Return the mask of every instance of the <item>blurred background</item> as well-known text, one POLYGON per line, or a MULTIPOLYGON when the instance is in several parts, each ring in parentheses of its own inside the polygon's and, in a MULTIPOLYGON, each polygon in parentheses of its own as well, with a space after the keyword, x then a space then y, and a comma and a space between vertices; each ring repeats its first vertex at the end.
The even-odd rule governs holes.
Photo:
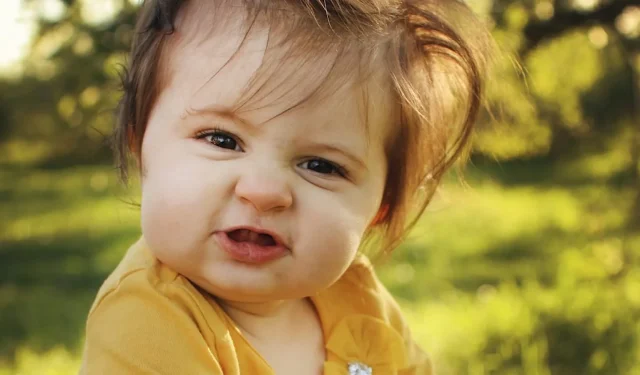
MULTIPOLYGON (((465 171, 466 185, 451 175, 407 242, 378 270, 387 287, 399 298, 419 342, 430 352, 442 374, 581 374, 640 374, 640 8, 636 0, 472 0, 471 5, 485 18, 503 52, 489 87, 489 110, 481 118, 471 161, 465 171)), ((137 200, 138 192, 119 185, 107 141, 118 96, 118 73, 131 40, 134 16, 140 0, 2 0, 0 7, 0 374, 72 374, 78 370, 85 317, 98 288, 131 242, 139 236, 138 210, 128 202, 137 200)))

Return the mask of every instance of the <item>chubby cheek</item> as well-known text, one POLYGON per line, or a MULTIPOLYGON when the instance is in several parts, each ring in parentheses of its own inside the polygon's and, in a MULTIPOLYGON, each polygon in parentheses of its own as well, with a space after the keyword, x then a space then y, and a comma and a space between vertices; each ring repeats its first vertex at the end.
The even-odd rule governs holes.
POLYGON ((346 270, 353 261, 359 247, 367 222, 367 217, 362 210, 355 210, 347 205, 341 204, 332 204, 326 201, 321 204, 314 204, 312 208, 305 211, 311 213, 308 217, 300 218, 302 222, 306 222, 303 237, 305 238, 304 245, 300 247, 306 250, 301 254, 296 255, 304 260, 306 277, 317 282, 319 287, 327 287, 337 280, 346 270))
POLYGON ((211 216, 216 207, 211 207, 211 198, 215 193, 203 181, 197 164, 181 163, 176 162, 163 164, 161 168, 157 168, 150 160, 142 184, 141 225, 144 237, 155 255, 166 263, 172 263, 171 259, 185 259, 185 255, 197 259, 197 253, 208 236, 211 225, 211 216))

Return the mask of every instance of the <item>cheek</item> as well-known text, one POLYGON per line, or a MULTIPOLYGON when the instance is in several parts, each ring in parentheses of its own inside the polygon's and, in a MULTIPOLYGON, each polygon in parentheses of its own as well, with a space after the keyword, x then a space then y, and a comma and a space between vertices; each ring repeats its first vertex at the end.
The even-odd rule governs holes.
POLYGON ((303 217, 298 218, 304 224, 301 233, 304 243, 300 248, 305 249, 304 256, 306 266, 304 269, 308 277, 328 286, 339 278, 352 262, 360 245, 367 223, 367 217, 365 207, 353 206, 354 200, 346 200, 342 201, 327 199, 311 201, 300 209, 306 212, 303 217))
POLYGON ((145 161, 146 167, 146 173, 142 185, 141 220, 142 231, 151 248, 160 252, 187 252, 197 248, 199 243, 206 239, 211 227, 211 219, 217 208, 214 203, 212 198, 216 196, 216 185, 201 176, 206 176, 200 163, 187 160, 187 157, 177 155, 173 158, 163 155, 159 158, 147 157, 145 161))
POLYGON ((185 239, 193 238, 198 230, 193 224, 198 221, 198 213, 188 209, 195 204, 183 198, 194 196, 182 194, 180 187, 172 183, 159 181, 154 181, 149 175, 143 186, 141 208, 141 225, 143 234, 151 249, 158 252, 185 250, 192 246, 188 243, 184 243, 185 239))

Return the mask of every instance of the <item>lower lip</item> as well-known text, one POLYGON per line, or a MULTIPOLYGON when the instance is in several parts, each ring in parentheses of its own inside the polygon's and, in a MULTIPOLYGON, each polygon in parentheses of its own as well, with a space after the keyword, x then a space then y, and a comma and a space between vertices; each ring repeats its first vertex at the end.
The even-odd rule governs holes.
POLYGON ((252 264, 264 264, 284 256, 288 252, 287 248, 281 245, 265 246, 260 245, 250 242, 238 242, 231 239, 226 232, 216 232, 214 235, 221 248, 235 260, 240 262, 252 264))

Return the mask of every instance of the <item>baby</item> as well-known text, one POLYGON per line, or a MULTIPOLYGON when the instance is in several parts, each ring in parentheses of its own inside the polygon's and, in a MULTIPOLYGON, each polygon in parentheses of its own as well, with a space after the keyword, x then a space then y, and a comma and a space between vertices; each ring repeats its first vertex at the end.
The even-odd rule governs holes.
POLYGON ((313 374, 432 374, 431 362, 413 341, 396 303, 377 279, 367 256, 379 255, 395 247, 430 200, 441 177, 466 146, 479 104, 486 35, 466 6, 458 1, 404 0, 146 0, 140 11, 115 134, 121 170, 126 180, 128 159, 135 160, 141 179, 141 237, 102 286, 88 317, 82 374, 313 374))

